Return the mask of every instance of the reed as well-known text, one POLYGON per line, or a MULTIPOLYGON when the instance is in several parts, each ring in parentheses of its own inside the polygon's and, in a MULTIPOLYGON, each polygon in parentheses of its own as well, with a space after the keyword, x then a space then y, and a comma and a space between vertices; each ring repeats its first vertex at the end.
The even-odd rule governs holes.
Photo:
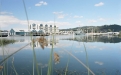
POLYGON ((12 68, 14 71, 16 75, 18 75, 18 74, 14 66, 14 58, 13 56, 12 63, 12 68))
POLYGON ((68 66, 70 58, 70 56, 69 56, 66 67, 65 72, 65 74, 63 75, 67 75, 68 70, 68 66))
POLYGON ((88 75, 90 75, 89 68, 88 60, 88 56, 85 44, 84 43, 83 41, 84 48, 86 55, 86 59, 88 70, 87 68, 88 72, 88 75))
POLYGON ((37 74, 40 75, 40 74, 37 62, 36 55, 34 47, 34 44, 33 46, 33 56, 36 67, 37 74))
POLYGON ((47 75, 52 75, 52 56, 53 58, 52 54, 53 56, 54 44, 54 33, 52 36, 52 46, 51 50, 50 55, 48 66, 48 68, 47 75))
POLYGON ((36 39, 42 49, 44 49, 45 45, 47 47, 48 46, 48 42, 47 41, 44 37, 45 36, 41 36, 41 37, 36 39))
POLYGON ((56 53, 54 53, 54 58, 55 64, 58 64, 60 62, 60 58, 58 54, 56 53))
POLYGON ((0 72, 3 68, 3 66, 0 66, 0 72))

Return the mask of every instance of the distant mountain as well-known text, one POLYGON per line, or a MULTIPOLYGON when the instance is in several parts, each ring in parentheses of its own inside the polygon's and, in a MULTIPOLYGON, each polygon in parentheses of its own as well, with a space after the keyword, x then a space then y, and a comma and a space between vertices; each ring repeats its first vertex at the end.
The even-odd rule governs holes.
POLYGON ((98 26, 86 26, 73 28, 65 29, 60 29, 60 31, 65 31, 63 30, 70 31, 71 30, 76 31, 77 29, 81 29, 85 32, 87 32, 87 28, 88 30, 88 32, 93 32, 91 31, 96 32, 117 32, 121 31, 121 25, 115 24, 110 24, 112 25, 108 25, 98 26))

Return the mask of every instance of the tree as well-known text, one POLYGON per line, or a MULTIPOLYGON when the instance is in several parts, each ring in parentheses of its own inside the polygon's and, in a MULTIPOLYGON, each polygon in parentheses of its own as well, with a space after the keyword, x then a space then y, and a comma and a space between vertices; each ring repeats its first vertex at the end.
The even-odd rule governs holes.
POLYGON ((112 30, 110 29, 108 29, 108 32, 112 32, 112 30))

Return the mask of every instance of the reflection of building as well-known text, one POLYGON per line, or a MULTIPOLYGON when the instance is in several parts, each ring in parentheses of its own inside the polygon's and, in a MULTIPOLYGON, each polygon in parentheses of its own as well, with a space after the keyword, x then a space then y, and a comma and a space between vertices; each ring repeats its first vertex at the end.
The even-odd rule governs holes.
POLYGON ((30 30, 30 31, 34 32, 38 32, 36 33, 40 32, 47 33, 51 34, 54 33, 58 34, 59 32, 59 30, 57 26, 56 25, 52 26, 54 25, 50 25, 50 26, 46 24, 47 25, 40 24, 36 24, 34 23, 29 26, 30 30))
POLYGON ((104 36, 76 36, 73 38, 65 38, 61 40, 71 40, 79 42, 97 42, 110 43, 117 43, 121 42, 121 38, 117 36, 110 36, 112 37, 104 36))
MULTIPOLYGON (((34 47, 39 47, 41 46, 39 45, 44 46, 45 42, 46 43, 48 47, 52 45, 52 41, 55 46, 58 42, 59 44, 59 39, 57 38, 56 37, 53 41, 52 38, 44 38, 47 40, 45 41, 40 42, 42 41, 39 42, 39 41, 34 42, 34 47)), ((35 38, 34 40, 36 40, 35 38)), ((38 39, 38 38, 37 37, 37 39, 38 39)))

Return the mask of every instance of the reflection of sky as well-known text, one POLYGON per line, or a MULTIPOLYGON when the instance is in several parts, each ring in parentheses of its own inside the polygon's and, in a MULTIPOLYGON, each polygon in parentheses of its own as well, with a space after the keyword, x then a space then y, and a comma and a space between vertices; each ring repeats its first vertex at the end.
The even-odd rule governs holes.
POLYGON ((103 62, 97 61, 94 62, 99 65, 103 65, 103 62))
MULTIPOLYGON (((65 67, 69 58, 69 54, 64 51, 63 49, 67 50, 75 56, 86 65, 87 58, 88 56, 88 62, 91 70, 95 71, 95 70, 103 68, 106 68, 107 71, 112 71, 112 69, 117 69, 121 71, 121 64, 120 66, 121 60, 121 43, 111 43, 93 42, 87 42, 83 44, 82 42, 78 43, 80 42, 65 40, 58 40, 58 42, 55 46, 54 44, 54 48, 53 52, 55 52, 59 54, 60 58, 60 63, 53 66, 59 68, 65 67), (85 44, 86 49, 85 51, 84 45, 85 44), (86 54, 87 51, 87 56, 86 54)), ((29 68, 32 68, 33 56, 33 51, 30 45, 23 49, 19 52, 14 55, 15 59, 15 63, 19 65, 19 64, 24 66, 18 66, 21 68, 29 66, 29 68)), ((50 45, 46 47, 45 47, 44 51, 40 46, 34 48, 36 49, 34 50, 36 54, 37 62, 38 66, 40 66, 44 69, 46 69, 48 66, 47 62, 48 63, 52 46, 50 45)), ((13 44, 11 44, 4 48, 6 49, 4 50, 8 50, 10 54, 11 53, 15 52, 16 50, 24 46, 29 42, 28 38, 24 38, 24 41, 22 42, 17 42, 13 44)), ((81 70, 85 70, 85 68, 76 60, 71 56, 70 55, 69 69, 75 69, 79 71, 81 70)), ((2 55, 2 51, 0 48, 0 55, 2 55)), ((59 39, 59 36, 55 37, 59 39)), ((61 36, 60 38, 62 39, 63 37, 61 36)), ((66 38, 65 35, 64 38, 66 38)), ((18 38, 17 38, 18 40, 20 39, 18 38)))
POLYGON ((3 49, 4 51, 4 55, 9 55, 13 53, 19 49, 27 44, 29 43, 27 43, 15 42, 14 44, 10 44, 2 48, 0 48, 0 55, 3 55, 3 49))

